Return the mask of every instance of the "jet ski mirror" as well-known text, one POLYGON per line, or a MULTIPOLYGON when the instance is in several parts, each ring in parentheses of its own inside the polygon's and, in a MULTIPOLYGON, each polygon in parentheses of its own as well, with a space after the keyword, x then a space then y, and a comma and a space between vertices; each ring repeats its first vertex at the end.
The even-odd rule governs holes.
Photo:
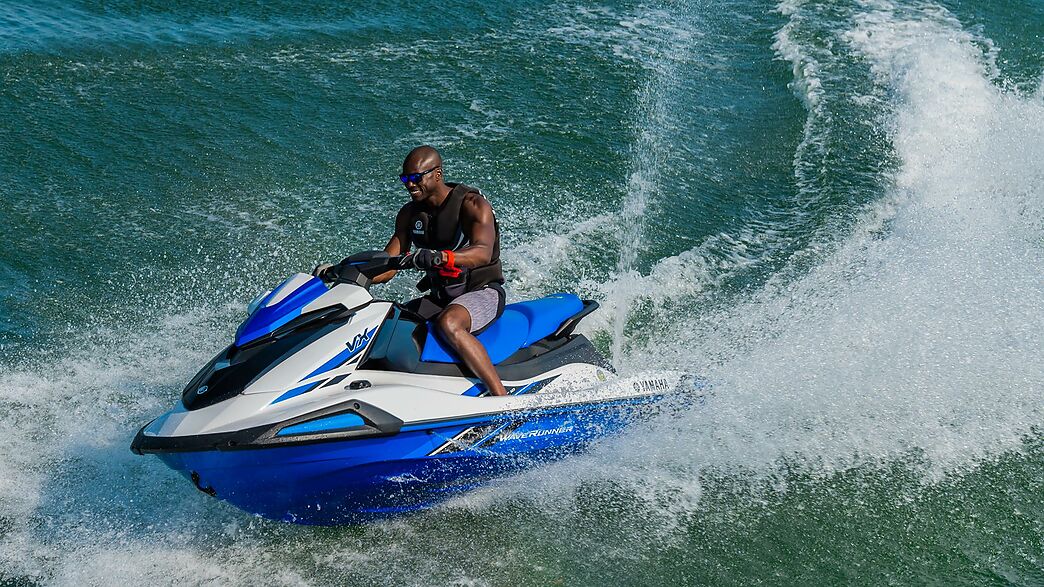
POLYGON ((367 289, 372 283, 372 279, 381 274, 399 267, 401 256, 392 256, 384 251, 365 251, 349 256, 333 267, 327 273, 333 277, 332 284, 347 283, 358 285, 367 289))

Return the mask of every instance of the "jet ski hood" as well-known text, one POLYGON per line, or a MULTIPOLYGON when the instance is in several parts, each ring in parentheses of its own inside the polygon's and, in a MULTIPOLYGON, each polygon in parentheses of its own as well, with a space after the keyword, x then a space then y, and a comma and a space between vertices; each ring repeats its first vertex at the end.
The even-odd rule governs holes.
POLYGON ((275 331, 299 317, 308 313, 338 305, 349 309, 369 303, 373 299, 366 289, 340 284, 328 289, 321 279, 302 273, 297 273, 287 279, 273 290, 261 295, 250 306, 251 311, 249 317, 238 327, 233 345, 240 347, 247 345, 275 331))

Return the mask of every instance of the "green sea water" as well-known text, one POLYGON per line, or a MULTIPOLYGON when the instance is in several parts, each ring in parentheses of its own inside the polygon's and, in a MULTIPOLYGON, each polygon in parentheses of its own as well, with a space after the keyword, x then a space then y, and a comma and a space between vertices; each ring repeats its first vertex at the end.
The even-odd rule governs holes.
MULTIPOLYGON (((0 583, 22 585, 181 584, 638 585, 1044 585, 1044 3, 1027 0, 935 0, 439 3, 56 1, 0 1, 0 434, 0 583), (666 367, 707 377, 714 391, 702 406, 681 406, 567 461, 498 481, 427 512, 358 527, 308 528, 255 519, 199 492, 160 463, 127 450, 136 429, 175 402, 185 381, 230 338, 250 299, 294 271, 385 244, 405 193, 396 176, 405 153, 422 143, 441 149, 448 179, 479 186, 497 209, 511 301, 566 290, 599 300, 603 308, 581 327, 625 374, 666 367)), ((395 280, 380 294, 405 299, 415 294, 410 280, 395 280)))

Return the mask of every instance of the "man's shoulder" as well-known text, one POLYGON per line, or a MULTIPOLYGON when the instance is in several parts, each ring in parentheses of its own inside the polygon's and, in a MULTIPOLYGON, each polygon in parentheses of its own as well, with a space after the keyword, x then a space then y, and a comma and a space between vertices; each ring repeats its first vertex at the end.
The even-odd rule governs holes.
POLYGON ((492 206, 482 193, 477 191, 468 191, 464 196, 462 201, 461 208, 462 216, 481 222, 483 218, 491 218, 494 214, 492 206))
POLYGON ((467 207, 482 208, 491 207, 489 202, 481 192, 476 189, 475 190, 466 192, 463 197, 463 205, 467 207))

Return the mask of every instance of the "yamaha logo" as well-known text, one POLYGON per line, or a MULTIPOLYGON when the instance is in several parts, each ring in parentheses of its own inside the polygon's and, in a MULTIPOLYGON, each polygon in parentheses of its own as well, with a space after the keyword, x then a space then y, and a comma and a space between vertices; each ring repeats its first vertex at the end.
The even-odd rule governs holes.
POLYGON ((669 391, 671 388, 667 379, 657 379, 638 381, 633 382, 634 389, 638 392, 665 391, 669 391))
POLYGON ((423 228, 423 223, 421 220, 417 220, 415 224, 415 229, 418 230, 422 230, 423 228))
POLYGON ((199 387, 196 391, 197 395, 201 395, 205 394, 208 390, 208 385, 204 385, 199 387))

